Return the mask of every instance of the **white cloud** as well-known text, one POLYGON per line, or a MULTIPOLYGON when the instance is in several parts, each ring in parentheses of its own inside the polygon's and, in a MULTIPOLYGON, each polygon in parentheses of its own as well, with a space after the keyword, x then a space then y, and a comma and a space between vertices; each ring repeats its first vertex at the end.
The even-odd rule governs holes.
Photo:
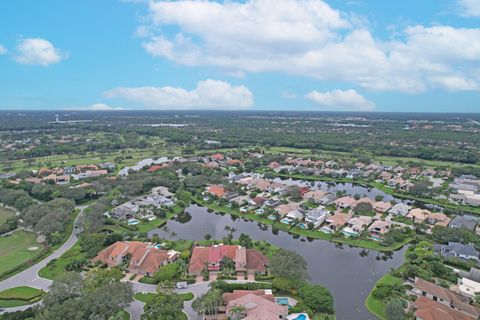
POLYGON ((356 92, 355 90, 350 89, 348 90, 335 90, 326 92, 312 91, 305 95, 306 98, 325 108, 330 110, 353 111, 370 111, 374 109, 375 105, 373 102, 368 100, 356 92))
POLYGON ((122 107, 115 107, 102 103, 95 103, 95 104, 84 106, 71 106, 63 108, 65 110, 83 110, 102 111, 107 111, 126 110, 122 107))
POLYGON ((459 8, 460 6, 460 14, 466 17, 480 17, 480 0, 458 0, 459 8))
POLYGON ((168 87, 119 87, 105 92, 104 95, 108 98, 116 98, 139 104, 149 108, 166 109, 178 109, 195 107, 216 109, 229 108, 235 109, 249 107, 253 105, 253 95, 249 89, 243 85, 239 86, 233 86, 227 82, 207 79, 203 81, 198 82, 196 88, 190 91, 183 88, 168 87))
POLYGON ((91 105, 87 107, 87 109, 92 110, 100 111, 115 110, 124 110, 123 108, 119 107, 113 107, 109 105, 102 103, 97 103, 92 105, 91 105))
POLYGON ((282 97, 286 99, 293 99, 297 97, 298 96, 294 93, 289 91, 282 91, 281 94, 282 97))
POLYGON ((415 93, 435 88, 445 88, 437 79, 454 77, 472 84, 480 82, 480 28, 455 28, 447 26, 412 26, 402 30, 396 40, 382 40, 374 38, 357 16, 350 14, 344 14, 332 8, 322 0, 248 0, 244 3, 229 1, 224 2, 179 0, 175 1, 151 1, 149 8, 151 29, 154 34, 146 38, 143 46, 148 53, 188 66, 216 66, 228 72, 281 72, 311 77, 323 81, 345 81, 373 90, 390 90, 415 93), (175 26, 180 31, 173 35, 158 32, 165 26, 175 26))
POLYGON ((4 46, 0 44, 0 55, 6 53, 7 51, 7 50, 4 46))
POLYGON ((54 47, 52 43, 45 39, 37 38, 29 38, 20 40, 17 49, 16 61, 22 64, 33 65, 37 65, 46 66, 57 63, 66 58, 67 58, 67 54, 58 49, 54 47))

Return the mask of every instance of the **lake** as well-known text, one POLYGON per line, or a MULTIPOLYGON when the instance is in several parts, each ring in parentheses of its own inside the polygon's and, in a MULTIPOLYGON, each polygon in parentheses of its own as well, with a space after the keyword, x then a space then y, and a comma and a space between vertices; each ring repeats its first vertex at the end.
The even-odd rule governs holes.
POLYGON ((375 319, 364 306, 364 302, 375 283, 380 277, 389 272, 391 268, 397 268, 402 264, 405 248, 392 254, 383 254, 372 251, 346 246, 341 247, 327 241, 317 240, 309 241, 302 237, 295 239, 286 232, 280 231, 275 235, 270 227, 264 226, 260 228, 257 222, 234 219, 228 215, 220 215, 209 211, 205 208, 194 205, 185 209, 191 216, 191 220, 186 223, 171 220, 166 224, 166 228, 156 229, 149 232, 149 237, 156 233, 162 238, 171 238, 172 232, 176 234, 175 239, 202 240, 205 234, 210 234, 213 239, 222 239, 227 233, 224 229, 226 225, 237 229, 235 236, 238 237, 242 233, 248 234, 253 240, 264 240, 276 246, 297 252, 304 257, 308 264, 312 282, 328 287, 335 299, 336 316, 338 320, 364 320, 375 319))

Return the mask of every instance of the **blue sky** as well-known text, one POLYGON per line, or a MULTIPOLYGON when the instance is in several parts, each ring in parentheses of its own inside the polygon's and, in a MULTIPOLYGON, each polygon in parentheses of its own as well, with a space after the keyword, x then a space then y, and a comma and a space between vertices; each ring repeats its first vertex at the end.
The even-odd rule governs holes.
POLYGON ((411 0, 393 1, 371 0, 291 0, 199 1, 83 0, 72 1, 54 0, 0 1, 0 109, 85 109, 98 110, 121 109, 202 109, 380 111, 455 112, 480 112, 480 0, 411 0))

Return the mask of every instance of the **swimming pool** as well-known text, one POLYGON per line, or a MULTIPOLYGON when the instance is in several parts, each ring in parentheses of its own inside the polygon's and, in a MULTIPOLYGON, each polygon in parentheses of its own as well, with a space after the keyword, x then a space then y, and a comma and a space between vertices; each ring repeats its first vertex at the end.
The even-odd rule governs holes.
POLYGON ((129 219, 127 222, 128 225, 136 225, 140 223, 140 221, 136 219, 129 219))
POLYGON ((288 307, 289 303, 289 299, 286 297, 278 297, 275 299, 277 304, 283 305, 287 305, 288 307))
POLYGON ((303 314, 301 314, 294 319, 292 320, 307 320, 307 316, 303 314))

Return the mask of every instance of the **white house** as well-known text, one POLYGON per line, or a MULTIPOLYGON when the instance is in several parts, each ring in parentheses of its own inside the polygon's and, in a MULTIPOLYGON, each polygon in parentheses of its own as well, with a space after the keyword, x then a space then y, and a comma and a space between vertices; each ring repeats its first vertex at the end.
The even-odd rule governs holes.
POLYGON ((475 298, 476 293, 480 293, 480 283, 477 282, 464 277, 458 280, 458 286, 461 294, 468 297, 473 298, 475 298))

